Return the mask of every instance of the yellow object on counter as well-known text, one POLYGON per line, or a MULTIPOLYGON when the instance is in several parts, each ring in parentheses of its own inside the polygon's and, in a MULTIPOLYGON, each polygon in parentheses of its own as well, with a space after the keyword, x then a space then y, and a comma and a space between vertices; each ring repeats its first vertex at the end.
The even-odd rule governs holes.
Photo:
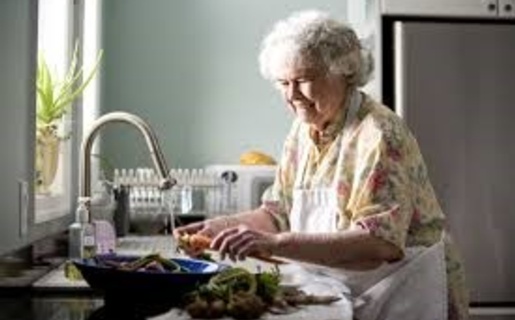
POLYGON ((65 278, 72 281, 77 281, 84 280, 80 271, 71 261, 66 261, 64 266, 64 270, 65 278))
POLYGON ((272 157, 262 152, 258 151, 248 151, 250 152, 246 152, 240 156, 240 164, 245 165, 275 165, 277 164, 276 160, 272 157))

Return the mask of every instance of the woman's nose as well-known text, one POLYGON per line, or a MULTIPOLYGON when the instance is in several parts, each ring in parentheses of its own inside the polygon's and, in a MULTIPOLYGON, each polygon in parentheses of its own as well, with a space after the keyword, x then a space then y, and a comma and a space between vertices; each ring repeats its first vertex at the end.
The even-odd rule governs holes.
POLYGON ((287 92, 286 92, 288 100, 291 100, 296 98, 299 97, 300 93, 298 85, 296 82, 291 82, 287 87, 287 92))

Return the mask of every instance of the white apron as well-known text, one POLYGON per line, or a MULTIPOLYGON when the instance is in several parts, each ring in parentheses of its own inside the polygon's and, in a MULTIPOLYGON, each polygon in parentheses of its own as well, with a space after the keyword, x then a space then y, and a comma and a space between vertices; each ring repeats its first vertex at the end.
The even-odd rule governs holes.
MULTIPOLYGON (((339 287, 343 291, 349 287, 354 307, 354 318, 361 320, 411 320, 447 320, 447 281, 443 239, 438 242, 430 247, 407 248, 403 259, 399 262, 384 264, 376 269, 368 271, 354 271, 303 264, 295 266, 305 274, 311 274, 316 281, 328 283, 333 282, 338 282, 345 285, 339 287)), ((356 118, 356 114, 361 104, 361 95, 358 91, 353 93, 349 104, 341 141, 341 147, 336 170, 334 185, 330 188, 321 188, 303 189, 301 184, 303 175, 307 165, 308 152, 304 151, 301 156, 293 194, 293 203, 290 219, 291 231, 308 233, 337 232, 337 220, 339 209, 336 186, 351 131, 356 118)))

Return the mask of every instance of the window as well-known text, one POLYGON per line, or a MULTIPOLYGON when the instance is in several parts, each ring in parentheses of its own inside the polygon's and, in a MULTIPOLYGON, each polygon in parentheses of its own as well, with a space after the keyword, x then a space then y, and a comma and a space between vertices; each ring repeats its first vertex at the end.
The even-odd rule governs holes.
MULTIPOLYGON (((35 165, 36 169, 35 196, 35 223, 41 223, 69 214, 75 203, 74 192, 77 188, 78 162, 77 152, 82 134, 81 128, 87 129, 92 121, 98 116, 99 94, 99 77, 95 76, 82 93, 80 101, 73 101, 77 105, 71 107, 72 112, 68 112, 55 128, 59 142, 53 149, 42 151, 38 141, 38 130, 36 130, 36 153, 35 165)), ((100 49, 101 19, 101 0, 38 0, 38 49, 49 69, 59 79, 63 79, 71 64, 75 52, 78 65, 84 67, 85 78, 94 69, 98 62, 100 49)), ((99 172, 98 164, 93 158, 92 165, 92 172, 99 172)), ((94 174, 92 178, 95 184, 98 175, 94 174)))
MULTIPOLYGON (((77 114, 72 112, 66 114, 62 119, 53 123, 51 128, 40 129, 46 125, 38 122, 36 131, 35 188, 35 223, 41 223, 70 213, 72 202, 72 177, 71 173, 72 167, 72 139, 69 138, 77 132, 77 114)), ((38 50, 40 57, 37 66, 41 66, 42 57, 54 79, 63 79, 70 63, 74 45, 74 7, 73 0, 39 0, 38 5, 38 50)))

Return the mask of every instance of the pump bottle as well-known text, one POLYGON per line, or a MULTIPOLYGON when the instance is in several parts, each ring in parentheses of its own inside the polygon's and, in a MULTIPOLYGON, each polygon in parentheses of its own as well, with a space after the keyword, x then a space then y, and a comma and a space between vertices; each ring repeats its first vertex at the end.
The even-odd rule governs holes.
POLYGON ((84 199, 80 198, 78 204, 75 217, 75 222, 69 226, 69 258, 73 259, 88 258, 94 256, 95 252, 95 234, 94 225, 89 221, 88 208, 87 210, 88 199, 84 199))

